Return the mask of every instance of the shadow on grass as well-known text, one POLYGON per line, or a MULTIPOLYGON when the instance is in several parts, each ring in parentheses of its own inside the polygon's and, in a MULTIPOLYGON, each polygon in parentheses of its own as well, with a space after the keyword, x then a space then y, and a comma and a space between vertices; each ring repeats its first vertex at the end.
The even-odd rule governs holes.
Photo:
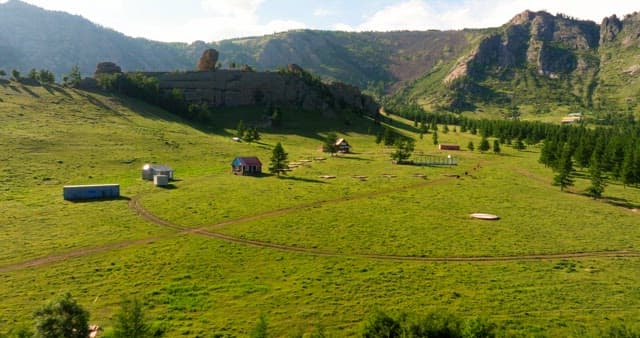
POLYGON ((24 90, 30 95, 35 98, 39 98, 41 97, 26 86, 23 85, 22 88, 24 90))
POLYGON ((335 155, 337 156, 333 156, 330 158, 345 159, 361 161, 372 161, 371 159, 359 157, 358 156, 340 155, 335 155))
POLYGON ((99 100, 88 92, 78 92, 78 94, 89 101, 89 103, 90 103, 107 111, 113 112, 117 112, 112 109, 112 108, 108 106, 103 102, 99 100))
POLYGON ((69 98, 73 97, 67 91, 61 87, 57 86, 45 86, 45 87, 51 94, 51 91, 61 94, 69 98))
POLYGON ((280 179, 285 180, 290 180, 303 182, 310 183, 315 183, 326 184, 327 182, 315 179, 310 178, 306 178, 293 176, 284 176, 282 175, 277 177, 280 179))
MULTIPOLYGON (((630 209, 640 209, 640 204, 637 204, 623 198, 611 197, 603 197, 599 200, 601 201, 614 206, 619 207, 630 209)), ((583 196, 592 197, 588 195, 588 194, 584 193, 582 194, 583 196)))
POLYGON ((131 199, 130 197, 124 196, 118 196, 120 197, 112 198, 100 198, 94 199, 74 200, 65 200, 67 201, 75 204, 88 203, 95 203, 109 201, 130 201, 131 199))
MULTIPOLYGON (((382 120, 383 124, 385 124, 391 127, 411 133, 419 134, 420 133, 420 129, 404 122, 405 121, 391 120, 387 120, 385 116, 382 120)), ((430 132, 426 134, 429 134, 433 131, 430 132)))
POLYGON ((163 186, 156 186, 159 188, 167 190, 173 190, 178 188, 177 186, 171 183, 163 186))

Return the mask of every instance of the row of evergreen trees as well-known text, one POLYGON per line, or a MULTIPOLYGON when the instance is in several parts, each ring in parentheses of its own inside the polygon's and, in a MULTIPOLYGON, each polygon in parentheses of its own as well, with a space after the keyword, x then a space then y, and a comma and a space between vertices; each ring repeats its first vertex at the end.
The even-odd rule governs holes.
POLYGON ((540 162, 556 171, 555 183, 563 189, 573 184, 572 178, 574 170, 574 165, 580 168, 588 168, 589 175, 592 183, 588 190, 589 194, 596 198, 600 197, 604 191, 606 179, 613 179, 621 182, 625 185, 640 185, 640 128, 636 126, 621 128, 604 128, 588 129, 583 127, 577 128, 564 128, 553 134, 548 135, 545 139, 540 156, 540 162))
POLYGON ((588 169, 592 184, 587 193, 594 197, 600 197, 604 189, 606 180, 618 180, 625 185, 639 186, 640 182, 640 126, 634 119, 630 119, 624 124, 602 127, 588 128, 583 125, 560 125, 533 121, 472 119, 453 114, 427 113, 418 107, 409 108, 397 114, 414 119, 414 126, 419 126, 421 132, 439 124, 460 126, 460 131, 480 135, 484 138, 492 137, 498 139, 500 144, 515 144, 522 148, 526 145, 535 145, 543 142, 540 158, 541 163, 551 168, 556 172, 555 183, 563 189, 573 184, 574 167, 588 169))

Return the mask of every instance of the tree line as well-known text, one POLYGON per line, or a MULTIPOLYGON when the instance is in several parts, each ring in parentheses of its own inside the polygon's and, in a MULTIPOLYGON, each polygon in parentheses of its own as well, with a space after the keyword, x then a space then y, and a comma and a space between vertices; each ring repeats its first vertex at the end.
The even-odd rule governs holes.
MULTIPOLYGON (((361 323, 359 335, 364 338, 417 338, 426 337, 477 338, 487 338, 505 336, 508 331, 484 317, 475 317, 467 319, 445 312, 434 312, 423 315, 403 312, 391 314, 378 310, 366 316, 361 323)), ((0 337, 25 338, 31 337, 48 338, 87 338, 92 328, 89 325, 89 312, 80 305, 70 294, 65 293, 34 312, 35 331, 27 328, 10 331, 8 335, 0 335, 0 337)), ((150 324, 142 303, 136 299, 123 299, 120 308, 112 317, 113 327, 104 332, 103 336, 109 338, 149 338, 165 336, 166 329, 150 324)), ((640 331, 623 323, 613 322, 613 324, 590 332, 586 331, 580 332, 580 336, 593 337, 640 338, 640 331)), ((254 338, 265 338, 275 336, 270 332, 267 316, 262 314, 248 336, 254 338)), ((290 337, 306 337, 319 338, 330 337, 322 325, 318 325, 311 333, 288 332, 290 337)), ((213 333, 212 337, 235 337, 228 333, 213 333)), ((544 337, 543 333, 538 332, 535 336, 544 337)))
POLYGON ((139 99, 148 103, 162 108, 187 120, 202 122, 210 122, 209 110, 206 104, 200 105, 188 103, 182 90, 176 89, 166 92, 161 89, 157 78, 144 75, 145 74, 137 72, 131 73, 100 74, 97 78, 98 83, 103 89, 131 97, 139 99))
MULTIPOLYGON (((596 199, 601 196, 608 180, 616 180, 627 186, 640 186, 640 124, 633 118, 628 118, 622 123, 605 126, 588 127, 584 125, 562 125, 532 121, 523 121, 516 119, 495 120, 467 118, 456 114, 444 113, 428 113, 415 104, 393 113, 413 120, 420 133, 432 131, 435 145, 437 141, 437 124, 460 126, 460 131, 480 135, 483 139, 480 150, 489 150, 489 144, 483 141, 490 137, 495 137, 494 152, 499 152, 500 144, 511 144, 519 150, 542 143, 539 162, 555 171, 554 183, 563 190, 573 184, 573 177, 576 168, 587 169, 592 184, 586 192, 596 199)), ((475 149, 474 144, 468 144, 469 149, 475 149)))

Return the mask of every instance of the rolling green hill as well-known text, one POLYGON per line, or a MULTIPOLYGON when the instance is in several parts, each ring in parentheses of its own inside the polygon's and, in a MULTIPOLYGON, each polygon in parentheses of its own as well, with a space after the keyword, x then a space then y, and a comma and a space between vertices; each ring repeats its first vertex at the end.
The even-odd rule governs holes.
MULTIPOLYGON (((411 122, 391 115, 391 128, 416 140, 415 156, 457 157, 458 167, 426 167, 395 165, 390 162, 391 148, 375 143, 376 124, 354 115, 350 126, 313 112, 284 111, 282 128, 260 127, 261 141, 251 143, 231 141, 240 118, 248 125, 261 125, 263 110, 246 108, 216 110, 209 124, 190 124, 150 105, 124 97, 52 86, 30 86, 4 81, 0 85, 0 180, 0 208, 3 212, 0 233, 0 335, 16 333, 19 328, 33 328, 33 312, 63 292, 69 292, 91 313, 91 321, 110 331, 122 297, 138 297, 154 327, 162 328, 168 337, 248 336, 261 314, 266 315, 271 336, 308 335, 321 327, 331 336, 359 336, 363 319, 376 308, 392 312, 451 312, 464 319, 484 316, 506 335, 599 336, 598 329, 622 318, 629 326, 637 321, 640 305, 637 290, 639 250, 638 189, 610 181, 601 201, 582 195, 589 183, 584 172, 577 172, 571 194, 551 185, 553 173, 538 162, 539 145, 520 151, 505 145, 500 155, 475 151, 439 151, 429 134, 421 139, 411 122), (230 162, 236 155, 258 156, 267 167, 273 146, 280 141, 295 164, 287 176, 242 177, 230 174, 230 162), (123 199, 75 204, 62 199, 63 184, 120 183, 123 199), (174 166, 176 179, 170 189, 157 188, 140 178, 140 168, 149 161, 174 166), (331 156, 318 151, 325 135, 331 130, 348 139, 355 153, 331 156), (469 219, 472 212, 492 212, 502 217, 497 223, 469 219)), ((480 136, 440 125, 439 142, 457 144, 480 143, 480 136)))
POLYGON ((215 42, 165 43, 133 38, 96 25, 81 17, 41 9, 16 0, 12 0, 0 6, 0 67, 8 72, 15 68, 25 73, 32 68, 47 68, 56 73, 59 79, 77 63, 85 76, 92 74, 98 61, 114 61, 126 71, 166 71, 194 69, 198 58, 205 48, 216 48, 220 53, 220 62, 223 68, 246 64, 257 70, 272 70, 294 63, 328 80, 336 80, 357 86, 383 100, 385 105, 396 107, 416 103, 430 110, 474 111, 498 114, 514 107, 543 120, 550 111, 556 118, 570 111, 594 112, 599 119, 614 114, 639 114, 637 98, 640 88, 638 80, 640 47, 638 32, 640 14, 634 13, 621 18, 605 18, 601 24, 575 19, 567 15, 525 11, 500 27, 474 30, 447 31, 345 32, 301 30, 215 42))

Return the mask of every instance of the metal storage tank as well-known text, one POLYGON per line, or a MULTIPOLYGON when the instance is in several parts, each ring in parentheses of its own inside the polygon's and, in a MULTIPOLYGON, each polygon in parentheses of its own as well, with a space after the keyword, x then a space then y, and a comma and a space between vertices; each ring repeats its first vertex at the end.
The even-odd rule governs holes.
POLYGON ((69 185, 63 187, 63 195, 65 200, 73 201, 103 199, 112 199, 120 197, 120 188, 119 184, 98 184, 96 185, 69 185))

